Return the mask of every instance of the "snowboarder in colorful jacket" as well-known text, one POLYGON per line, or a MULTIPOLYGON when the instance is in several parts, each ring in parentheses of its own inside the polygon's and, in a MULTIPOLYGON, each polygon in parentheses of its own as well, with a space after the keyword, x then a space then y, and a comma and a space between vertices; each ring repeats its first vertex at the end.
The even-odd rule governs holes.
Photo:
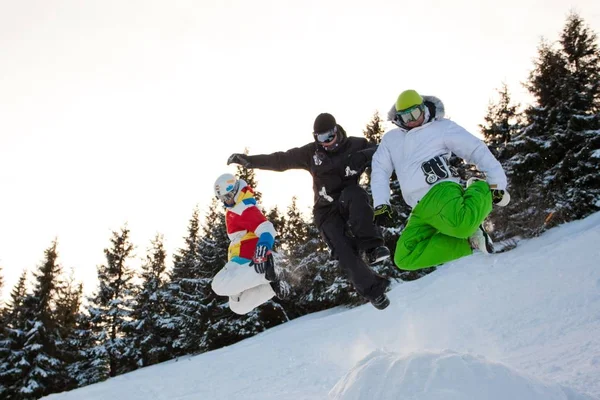
POLYGON ((399 269, 414 270, 438 265, 471 254, 475 248, 487 253, 493 251, 491 240, 481 224, 491 211, 493 203, 502 206, 507 205, 510 198, 506 191, 507 179, 502 167, 483 142, 454 122, 444 117, 444 106, 438 98, 431 96, 422 96, 412 89, 400 93, 395 105, 387 116, 398 127, 385 133, 372 161, 371 186, 377 224, 384 225, 393 222, 390 204, 390 177, 395 171, 405 203, 413 208, 407 223, 396 245, 394 260, 399 269), (468 180, 466 189, 460 184, 460 180, 448 161, 452 153, 477 166, 480 171, 486 174, 486 180, 468 180))
POLYGON ((390 303, 385 293, 390 283, 388 279, 377 274, 368 267, 361 257, 363 253, 371 265, 390 257, 390 251, 385 247, 380 229, 373 222, 373 211, 368 194, 358 183, 360 176, 371 160, 376 147, 368 142, 365 138, 349 137, 331 114, 324 113, 317 116, 313 128, 313 141, 301 147, 293 148, 284 152, 260 155, 231 154, 227 164, 236 163, 248 168, 254 168, 281 171, 292 169, 303 169, 309 172, 313 179, 314 203, 313 212, 314 220, 330 250, 333 257, 337 259, 359 294, 369 300, 376 308, 383 309, 390 303), (348 237, 347 226, 354 237, 348 237))
POLYGON ((217 198, 222 201, 227 210, 225 214, 227 233, 231 241, 228 250, 228 263, 213 277, 212 288, 216 294, 229 297, 229 308, 237 314, 246 314, 256 307, 266 302, 276 295, 280 298, 286 297, 290 288, 276 271, 271 251, 276 233, 273 226, 258 208, 256 202, 252 188, 243 180, 237 179, 234 175, 227 173, 220 176, 214 184, 214 191, 217 198))

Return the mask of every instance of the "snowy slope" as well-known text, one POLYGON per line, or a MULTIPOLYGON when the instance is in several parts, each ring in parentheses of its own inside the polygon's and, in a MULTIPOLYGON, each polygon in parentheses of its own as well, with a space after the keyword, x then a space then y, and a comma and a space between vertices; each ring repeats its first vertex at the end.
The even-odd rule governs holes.
POLYGON ((369 305, 351 309, 338 308, 300 318, 229 347, 143 369, 67 393, 51 395, 47 399, 126 400, 191 399, 388 399, 451 400, 484 399, 600 399, 600 212, 586 219, 556 228, 539 238, 522 242, 511 252, 490 256, 478 254, 450 263, 418 281, 397 284, 389 294, 393 304, 384 311, 378 311, 369 305))

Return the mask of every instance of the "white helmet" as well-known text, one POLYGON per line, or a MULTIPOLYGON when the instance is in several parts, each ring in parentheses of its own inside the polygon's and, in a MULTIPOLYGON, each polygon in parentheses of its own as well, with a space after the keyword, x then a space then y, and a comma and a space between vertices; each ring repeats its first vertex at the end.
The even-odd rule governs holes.
POLYGON ((240 183, 238 179, 233 175, 229 173, 225 173, 217 178, 214 184, 214 191, 217 198, 225 203, 231 204, 235 198, 239 189, 240 183))

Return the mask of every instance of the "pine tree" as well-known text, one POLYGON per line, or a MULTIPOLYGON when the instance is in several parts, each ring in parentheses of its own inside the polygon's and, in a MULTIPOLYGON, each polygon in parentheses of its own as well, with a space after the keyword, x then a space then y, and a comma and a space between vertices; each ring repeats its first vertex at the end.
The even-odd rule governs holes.
POLYGON ((275 238, 273 249, 277 253, 281 247, 282 243, 281 237, 285 224, 284 218, 281 214, 277 206, 274 207, 266 213, 267 219, 272 223, 277 234, 275 238))
MULTIPOLYGON (((297 197, 293 196, 290 204, 287 209, 282 228, 279 235, 284 246, 292 251, 297 248, 308 240, 308 235, 309 229, 308 225, 304 219, 302 214, 297 205, 297 197)), ((291 260, 296 258, 293 254, 290 254, 291 260)))
POLYGON ((74 359, 70 361, 67 367, 67 371, 70 377, 74 380, 73 384, 77 387, 81 387, 105 380, 108 376, 108 365, 106 352, 104 348, 97 345, 96 338, 98 329, 93 326, 90 315, 83 313, 78 313, 75 326, 68 338, 68 348, 74 350, 74 359))
MULTIPOLYGON (((257 182, 254 169, 245 168, 239 164, 236 168, 236 177, 245 181, 253 190, 256 201, 260 203, 262 198, 262 194, 257 189, 257 182)), ((244 154, 249 154, 249 149, 245 147, 244 154)))
MULTIPOLYGON (((378 144, 380 143, 385 131, 384 124, 378 112, 375 112, 370 121, 366 126, 363 132, 363 136, 367 139, 369 143, 374 144, 378 144)), ((365 186, 370 188, 371 176, 371 169, 370 167, 366 169, 365 174, 361 178, 361 183, 365 186)))
POLYGON ((3 327, 4 337, 4 341, 2 345, 0 363, 0 382, 2 382, 3 398, 17 398, 18 389, 17 382, 21 380, 25 375, 29 364, 25 356, 23 349, 25 342, 25 338, 26 310, 24 302, 27 295, 26 289, 27 281, 27 272, 25 269, 11 293, 11 300, 6 311, 5 318, 6 323, 3 327))
POLYGON ((512 202, 497 213, 496 226, 499 238, 518 235, 533 236, 556 224, 585 216, 600 209, 600 185, 597 159, 600 146, 598 127, 598 105, 600 69, 600 53, 597 42, 597 36, 586 27, 579 16, 572 14, 568 17, 557 48, 544 40, 540 46, 538 55, 526 86, 537 102, 525 110, 527 124, 506 146, 506 160, 503 164, 509 178, 512 202))
MULTIPOLYGON (((6 328, 8 320, 7 315, 7 311, 3 302, 2 289, 3 291, 4 284, 2 272, 2 268, 0 265, 0 377, 2 377, 4 372, 9 368, 6 360, 10 351, 8 338, 6 336, 6 328)), ((0 397, 6 397, 9 395, 7 394, 8 388, 4 385, 4 380, 0 380, 0 397)))
POLYGON ((171 350, 170 335, 164 330, 169 328, 163 326, 163 319, 165 315, 165 289, 166 253, 163 236, 157 234, 152 243, 142 267, 141 279, 143 280, 136 296, 135 309, 132 316, 135 323, 135 348, 138 353, 134 363, 140 367, 146 366, 162 362, 170 358, 171 350))
POLYGON ((577 13, 571 12, 568 17, 559 39, 569 73, 567 77, 567 90, 568 96, 567 103, 568 107, 574 115, 593 115, 600 112, 600 52, 598 46, 597 35, 586 26, 582 18, 577 13))
POLYGON ((2 267, 0 264, 0 316, 2 316, 4 311, 4 305, 3 298, 2 294, 4 286, 4 278, 2 272, 2 267))
POLYGON ((132 341, 128 334, 131 327, 131 316, 133 305, 132 297, 134 292, 134 287, 132 281, 134 275, 128 263, 134 249, 129 237, 130 230, 124 226, 119 232, 113 231, 110 241, 111 247, 104 250, 107 261, 106 265, 98 265, 98 274, 99 288, 97 293, 90 301, 89 311, 91 318, 91 323, 97 345, 89 350, 88 356, 94 359, 94 366, 98 370, 87 373, 101 380, 118 375, 131 369, 131 357, 132 341))
POLYGON ((507 84, 503 82, 501 88, 497 90, 499 97, 497 102, 490 101, 486 115, 484 118, 485 123, 480 125, 480 131, 489 149, 499 161, 504 161, 503 152, 508 142, 518 133, 520 127, 520 116, 519 109, 520 105, 512 103, 507 84))
MULTIPOLYGON (((8 353, 8 347, 7 349, 8 342, 5 337, 4 327, 6 326, 6 311, 3 299, 2 293, 4 285, 3 277, 2 272, 2 267, 0 264, 0 375, 2 372, 2 362, 6 357, 8 353)), ((3 385, 0 382, 0 396, 5 389, 3 385)))
POLYGON ((54 313, 60 335, 60 339, 57 343, 59 357, 66 367, 66 372, 62 378, 60 385, 62 390, 70 390, 78 386, 79 382, 69 369, 69 366, 80 361, 80 352, 85 349, 80 346, 78 338, 80 334, 78 324, 81 314, 81 308, 83 292, 83 286, 80 282, 76 282, 73 275, 73 270, 69 277, 59 281, 57 298, 55 302, 55 308, 54 313))
POLYGON ((60 338, 56 321, 53 314, 52 303, 56 295, 58 277, 62 270, 58 263, 57 242, 56 239, 45 252, 45 258, 35 275, 36 283, 32 294, 27 296, 23 303, 25 313, 23 357, 27 364, 23 374, 16 383, 19 398, 28 399, 35 399, 62 389, 61 384, 64 380, 63 362, 58 358, 58 342, 60 338))
POLYGON ((377 110, 373 115, 370 121, 367 125, 363 131, 363 136, 371 143, 376 144, 380 143, 382 138, 385 131, 384 122, 381 118, 377 110))
POLYGON ((173 354, 177 356, 194 353, 200 350, 200 340, 202 335, 203 315, 205 311, 202 306, 202 295, 200 291, 201 280, 199 255, 200 237, 199 209, 195 208, 188 226, 188 234, 185 240, 185 246, 174 253, 174 263, 168 287, 169 292, 166 298, 168 314, 163 321, 165 325, 171 327, 174 336, 169 339, 173 344, 173 354))

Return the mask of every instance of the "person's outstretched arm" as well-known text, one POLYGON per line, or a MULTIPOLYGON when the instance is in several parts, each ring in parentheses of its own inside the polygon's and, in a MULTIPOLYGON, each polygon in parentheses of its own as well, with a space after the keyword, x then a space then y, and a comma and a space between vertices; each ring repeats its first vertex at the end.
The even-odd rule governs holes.
POLYGON ((237 153, 231 155, 228 160, 227 165, 234 163, 238 164, 246 168, 253 168, 277 171, 283 171, 291 169, 309 169, 311 158, 315 148, 311 143, 302 147, 293 148, 283 152, 277 152, 269 154, 253 155, 249 155, 237 153))

